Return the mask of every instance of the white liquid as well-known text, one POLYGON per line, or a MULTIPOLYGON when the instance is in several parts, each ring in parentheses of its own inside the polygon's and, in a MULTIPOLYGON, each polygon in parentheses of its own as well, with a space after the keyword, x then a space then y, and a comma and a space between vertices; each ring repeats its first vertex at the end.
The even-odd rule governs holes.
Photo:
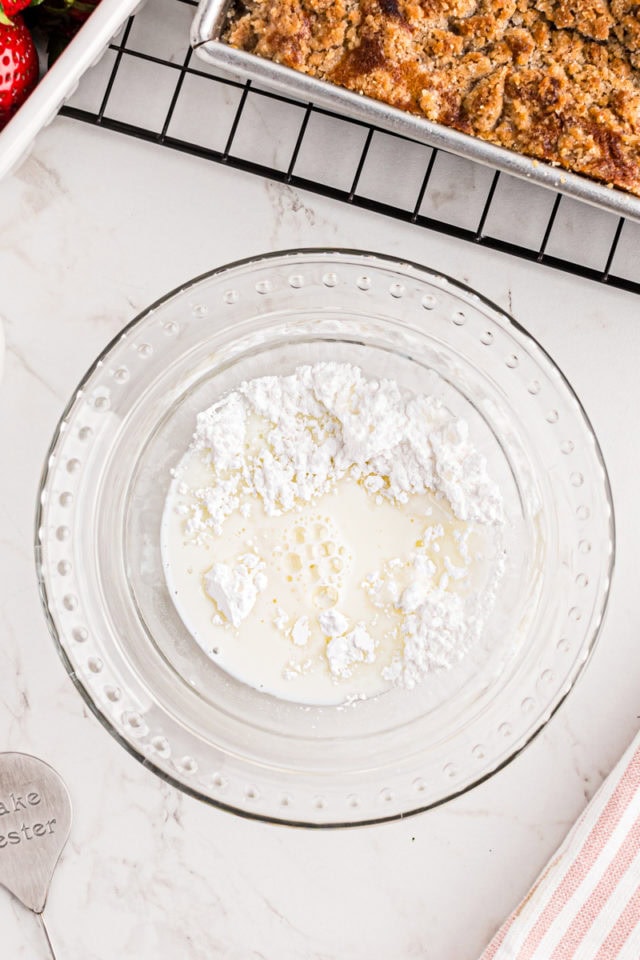
POLYGON ((403 642, 398 632, 404 615, 393 603, 375 603, 365 585, 367 576, 392 563, 394 578, 402 588, 410 582, 409 558, 418 555, 431 559, 436 568, 435 580, 452 568, 467 568, 459 580, 449 576, 447 589, 465 595, 485 588, 492 570, 488 559, 493 553, 490 529, 472 528, 454 517, 446 501, 427 494, 412 496, 405 505, 374 498, 355 480, 343 478, 332 493, 279 516, 267 516, 258 497, 254 498, 248 518, 236 512, 226 519, 221 536, 209 535, 200 543, 185 534, 184 509, 191 506, 190 493, 179 491, 212 483, 210 470, 198 452, 188 452, 167 497, 161 533, 161 546, 167 584, 178 614, 197 643, 221 668, 252 687, 286 700, 314 704, 339 704, 350 698, 382 694, 390 685, 381 674, 396 655, 402 655, 403 642), (254 553, 266 564, 267 587, 259 593, 252 611, 236 629, 230 625, 205 590, 205 575, 215 562, 235 565, 242 554, 254 553), (322 611, 334 607, 347 618, 352 627, 361 622, 376 643, 375 662, 354 663, 350 677, 333 676, 326 653, 328 639, 317 621, 322 611), (430 539, 439 524, 442 535, 430 539))

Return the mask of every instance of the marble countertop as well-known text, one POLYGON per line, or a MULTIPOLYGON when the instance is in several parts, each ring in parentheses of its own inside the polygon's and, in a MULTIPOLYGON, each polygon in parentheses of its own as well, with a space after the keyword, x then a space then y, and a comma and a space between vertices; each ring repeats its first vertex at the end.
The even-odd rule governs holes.
MULTIPOLYGON (((640 328, 638 299, 626 294, 183 155, 59 118, 41 135, 30 158, 0 185, 0 305, 8 347, 0 391, 0 727, 2 748, 30 752, 52 763, 68 783, 76 810, 72 834, 52 886, 46 916, 59 957, 68 960, 175 960, 259 960, 441 960, 475 960, 506 914, 517 904, 640 725, 640 661, 635 650, 640 628, 634 541, 640 522, 635 411, 640 408, 640 328), (100 349, 141 309, 179 283, 227 261, 275 249, 334 245, 367 249, 419 261, 462 280, 512 312, 555 358, 580 396, 595 427, 610 471, 618 523, 617 566, 607 619, 594 656, 572 694, 533 744, 509 766, 478 788, 438 809, 402 821, 347 831, 304 831, 240 819, 183 795, 140 766, 102 728, 70 684, 47 631, 37 592, 32 551, 35 498, 43 457, 58 418, 75 384, 100 349)), ((0 889, 2 955, 13 960, 37 960, 47 952, 35 919, 0 889)))

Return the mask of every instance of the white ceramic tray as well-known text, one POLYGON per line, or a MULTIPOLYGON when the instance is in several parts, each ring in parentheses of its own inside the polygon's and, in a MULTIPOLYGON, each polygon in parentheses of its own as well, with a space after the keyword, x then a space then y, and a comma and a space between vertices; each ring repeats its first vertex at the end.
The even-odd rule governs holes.
POLYGON ((127 18, 141 5, 140 0, 102 0, 99 5, 66 49, 42 78, 28 99, 0 133, 0 179, 16 167, 29 151, 38 132, 54 118, 62 105, 74 92, 83 73, 100 59, 110 41, 127 18))

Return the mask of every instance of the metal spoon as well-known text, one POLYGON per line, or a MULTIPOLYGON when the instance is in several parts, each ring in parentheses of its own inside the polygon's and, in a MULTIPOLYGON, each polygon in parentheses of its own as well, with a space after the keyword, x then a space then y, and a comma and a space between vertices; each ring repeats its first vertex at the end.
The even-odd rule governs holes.
POLYGON ((39 918, 51 957, 56 960, 53 946, 45 922, 43 914, 53 874, 70 832, 72 813, 69 793, 61 777, 46 763, 30 755, 10 752, 0 754, 0 883, 39 918))

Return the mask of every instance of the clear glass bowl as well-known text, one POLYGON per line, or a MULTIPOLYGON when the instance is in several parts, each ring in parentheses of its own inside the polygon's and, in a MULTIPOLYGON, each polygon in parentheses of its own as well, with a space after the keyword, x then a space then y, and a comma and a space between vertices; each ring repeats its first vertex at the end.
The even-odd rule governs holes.
POLYGON ((572 686, 592 650, 605 609, 614 557, 613 511, 606 471, 594 433, 568 382, 538 344, 511 319, 473 291, 417 265, 352 251, 311 250, 275 254, 233 264, 197 279, 147 309, 104 350, 73 395, 54 436, 42 480, 37 521, 36 556, 43 605, 53 635, 69 673, 93 711, 121 744, 153 771, 193 795, 248 816, 309 826, 345 825, 391 819, 436 805, 482 781, 514 757, 544 725, 572 686), (455 414, 465 417, 506 497, 508 568, 482 644, 456 668, 434 676, 413 691, 398 690, 344 707, 312 707, 275 699, 232 678, 207 658, 183 626, 167 593, 161 563, 158 530, 171 472, 191 438, 196 413, 249 376, 291 372, 298 364, 323 358, 359 363, 367 376, 390 376, 410 390, 437 394, 455 414))

